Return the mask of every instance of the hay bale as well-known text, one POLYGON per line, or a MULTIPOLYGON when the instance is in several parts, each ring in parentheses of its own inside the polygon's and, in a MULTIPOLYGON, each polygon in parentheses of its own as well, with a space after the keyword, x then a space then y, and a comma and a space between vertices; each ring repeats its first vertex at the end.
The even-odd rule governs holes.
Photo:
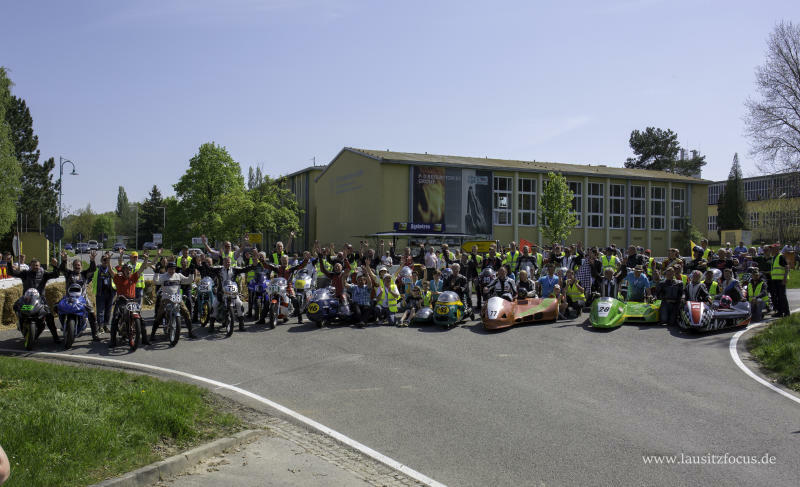
POLYGON ((1 290, 3 303, 2 308, 2 325, 11 325, 16 323, 16 317, 13 308, 14 303, 22 296, 22 284, 1 290))

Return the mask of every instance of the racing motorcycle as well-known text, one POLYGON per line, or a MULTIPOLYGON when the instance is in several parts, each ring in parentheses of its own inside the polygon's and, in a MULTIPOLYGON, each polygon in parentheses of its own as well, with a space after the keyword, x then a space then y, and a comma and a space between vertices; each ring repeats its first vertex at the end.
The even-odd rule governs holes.
MULTIPOLYGON (((229 280, 222 285, 223 293, 222 300, 215 303, 217 307, 215 315, 217 319, 221 322, 226 333, 226 337, 230 337, 234 329, 234 322, 238 320, 240 330, 244 330, 244 306, 238 291, 240 291, 236 283, 229 280)), ((212 318, 210 322, 211 332, 215 331, 214 324, 216 319, 212 318)))
POLYGON ((268 288, 268 292, 270 301, 269 318, 269 322, 270 328, 274 328, 278 319, 282 319, 284 323, 288 321, 294 310, 290 299, 287 292, 287 282, 285 278, 280 277, 271 280, 268 288))
POLYGON ((250 310, 254 312, 256 320, 260 320, 265 316, 267 307, 267 290, 269 282, 265 273, 261 272, 257 272, 254 278, 248 282, 249 302, 250 310))
POLYGON ((724 328, 745 326, 751 322, 751 309, 749 301, 742 300, 733 305, 730 296, 722 295, 718 301, 709 302, 687 301, 682 310, 678 324, 682 330, 699 332, 716 330, 724 328))
POLYGON ((45 325, 44 321, 45 317, 44 309, 45 303, 37 289, 31 288, 26 290, 22 298, 20 307, 17 313, 17 327, 24 337, 24 346, 26 350, 32 350, 38 337, 39 331, 43 329, 45 325))
POLYGON ((214 280, 210 277, 204 277, 201 280, 196 289, 196 300, 195 304, 197 311, 197 315, 202 327, 206 326, 212 318, 212 311, 214 308, 214 280))
POLYGON ((314 279, 307 269, 304 268, 299 270, 295 275, 294 280, 294 287, 299 309, 298 315, 302 316, 302 313, 306 311, 306 305, 310 302, 314 289, 314 279))
POLYGON ((479 276, 479 280, 478 280, 480 288, 478 291, 483 296, 484 300, 488 300, 490 296, 490 292, 488 288, 489 284, 495 279, 496 275, 495 270, 491 267, 487 267, 482 270, 479 276))
POLYGON ((144 325, 141 316, 141 305, 134 299, 129 299, 117 294, 116 300, 118 301, 118 315, 112 321, 111 330, 110 347, 115 347, 117 343, 117 334, 127 342, 131 351, 135 351, 140 344, 141 339, 141 335, 140 331, 144 329, 144 325))
POLYGON ((72 283, 69 287, 65 296, 58 302, 56 307, 64 339, 64 348, 68 349, 73 345, 74 341, 85 329, 88 323, 88 313, 86 309, 86 305, 87 301, 84 287, 77 283, 72 283))
POLYGON ((154 323, 155 328, 153 332, 162 326, 169 339, 169 346, 174 347, 179 340, 180 336, 181 322, 182 318, 181 313, 181 305, 183 297, 181 296, 179 283, 169 281, 162 286, 161 293, 161 305, 164 306, 164 312, 160 323, 154 323))

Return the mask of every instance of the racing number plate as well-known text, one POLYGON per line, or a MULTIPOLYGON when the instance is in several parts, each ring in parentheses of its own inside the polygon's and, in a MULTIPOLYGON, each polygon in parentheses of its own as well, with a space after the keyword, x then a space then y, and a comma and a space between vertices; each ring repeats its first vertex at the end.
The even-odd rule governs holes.
POLYGON ((611 305, 609 304, 602 304, 598 305, 598 316, 603 317, 607 317, 611 309, 611 305))
POLYGON ((445 315, 449 313, 449 309, 448 306, 442 305, 436 307, 436 313, 440 315, 445 315))
POLYGON ((34 306, 32 305, 22 305, 21 310, 25 312, 28 312, 33 310, 34 306))
POLYGON ((319 310, 319 304, 317 303, 310 303, 307 308, 307 311, 310 313, 317 313, 319 310))

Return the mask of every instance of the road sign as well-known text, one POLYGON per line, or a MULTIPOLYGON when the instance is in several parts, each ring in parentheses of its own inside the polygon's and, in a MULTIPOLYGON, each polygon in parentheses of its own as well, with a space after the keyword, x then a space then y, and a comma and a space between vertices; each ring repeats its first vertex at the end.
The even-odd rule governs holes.
POLYGON ((153 243, 157 245, 163 243, 162 240, 162 234, 158 233, 154 233, 153 236, 153 243))
POLYGON ((48 240, 55 244, 64 237, 64 230, 62 226, 55 223, 53 223, 48 225, 45 229, 45 233, 47 240, 48 240))
POLYGON ((79 232, 79 233, 76 234, 75 237, 79 243, 80 242, 83 240, 83 234, 79 232))
POLYGON ((249 233, 248 236, 248 241, 252 244, 261 244, 262 242, 262 234, 260 233, 249 233))
POLYGON ((14 255, 18 255, 17 256, 21 254, 20 243, 20 239, 18 236, 14 236, 12 242, 12 248, 14 255))
POLYGON ((192 237, 192 246, 195 247, 201 247, 203 246, 203 242, 201 237, 192 237))

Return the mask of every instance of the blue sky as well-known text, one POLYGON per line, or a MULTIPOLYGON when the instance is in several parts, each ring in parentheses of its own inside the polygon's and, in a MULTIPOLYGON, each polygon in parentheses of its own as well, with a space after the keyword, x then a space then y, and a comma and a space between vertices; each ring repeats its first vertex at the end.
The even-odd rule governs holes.
POLYGON ((701 150, 709 162, 702 176, 713 180, 726 178, 734 152, 738 152, 746 175, 758 174, 743 132, 744 101, 755 94, 754 69, 763 62, 766 38, 781 19, 800 22, 800 2, 622 0, 551 2, 233 0, 229 1, 11 1, 4 2, 0 25, 0 64, 9 68, 15 92, 30 105, 43 157, 63 155, 76 163, 79 174, 64 181, 64 204, 75 210, 90 202, 96 211, 114 209, 118 184, 124 185, 131 200, 142 200, 154 183, 168 195, 202 142, 212 141, 225 146, 243 168, 259 165, 273 177, 332 159, 343 146, 557 162, 620 165, 632 154, 627 143, 631 130, 653 126, 675 130, 683 147, 701 150))

